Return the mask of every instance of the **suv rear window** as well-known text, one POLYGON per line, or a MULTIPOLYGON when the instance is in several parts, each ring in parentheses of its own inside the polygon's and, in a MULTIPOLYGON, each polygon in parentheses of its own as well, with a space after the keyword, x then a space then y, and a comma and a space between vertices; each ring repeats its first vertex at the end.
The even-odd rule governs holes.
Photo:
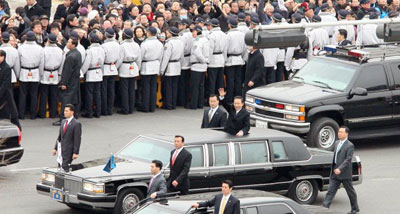
POLYGON ((371 65, 366 67, 362 68, 357 81, 356 86, 359 87, 367 89, 367 91, 377 91, 384 90, 388 89, 386 73, 384 69, 383 65, 371 65))

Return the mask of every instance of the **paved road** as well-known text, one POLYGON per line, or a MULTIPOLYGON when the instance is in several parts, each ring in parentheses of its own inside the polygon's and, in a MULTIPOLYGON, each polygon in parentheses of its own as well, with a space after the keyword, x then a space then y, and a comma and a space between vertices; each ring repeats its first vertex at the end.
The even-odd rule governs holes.
MULTIPOLYGON (((15 165, 0 169, 0 201, 1 213, 8 214, 19 214, 28 211, 32 214, 50 213, 54 214, 85 213, 71 210, 66 206, 58 203, 49 198, 36 193, 35 184, 40 181, 40 168, 56 166, 54 157, 50 154, 57 135, 57 127, 51 126, 52 119, 38 119, 34 121, 28 120, 22 121, 23 129, 23 137, 22 142, 26 152, 21 162, 15 165)), ((179 134, 179 130, 189 128, 194 129, 200 126, 202 110, 197 111, 182 109, 174 111, 157 110, 155 114, 136 113, 128 116, 115 115, 91 120, 82 118, 83 130, 83 141, 79 161, 83 161, 106 156, 116 151, 140 133, 167 132, 179 134)), ((400 145, 397 139, 388 139, 369 142, 356 142, 356 155, 360 155, 363 165, 364 183, 356 188, 359 198, 359 202, 362 213, 374 213, 397 214, 400 209, 400 197, 396 193, 400 192, 399 182, 400 178, 400 145)), ((344 190, 340 190, 331 207, 334 210, 345 213, 350 210, 350 205, 344 190)), ((317 200, 317 205, 321 205, 326 193, 320 193, 317 200)), ((107 213, 100 210, 93 213, 107 213)))

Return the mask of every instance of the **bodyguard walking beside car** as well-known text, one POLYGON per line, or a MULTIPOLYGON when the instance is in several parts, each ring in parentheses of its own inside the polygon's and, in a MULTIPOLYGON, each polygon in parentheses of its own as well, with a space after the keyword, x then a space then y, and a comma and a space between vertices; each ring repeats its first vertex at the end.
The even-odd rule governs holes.
POLYGON ((167 191, 166 181, 163 174, 161 172, 162 166, 163 168, 163 163, 159 160, 153 160, 151 166, 151 172, 153 176, 152 177, 149 184, 147 192, 147 197, 150 197, 154 199, 154 198, 159 197, 166 193, 167 191))
POLYGON ((188 174, 191 166, 192 154, 184 148, 184 137, 177 135, 175 138, 175 149, 171 151, 170 162, 170 176, 167 183, 168 191, 173 192, 179 191, 181 195, 185 195, 189 194, 190 183, 188 174))
POLYGON ((357 199, 357 195, 353 187, 352 180, 352 161, 354 150, 354 145, 348 140, 349 130, 346 126, 340 127, 338 132, 339 142, 336 142, 336 145, 332 164, 330 180, 330 185, 323 204, 324 207, 329 208, 333 199, 339 188, 340 184, 343 184, 351 203, 351 210, 348 214, 355 214, 360 211, 358 206, 357 199))
POLYGON ((63 170, 69 172, 69 166, 72 162, 79 157, 79 153, 81 141, 81 136, 82 132, 81 123, 74 118, 74 114, 75 110, 74 105, 70 104, 66 104, 64 111, 65 118, 62 122, 59 131, 59 135, 53 151, 53 156, 57 156, 57 161, 63 170))

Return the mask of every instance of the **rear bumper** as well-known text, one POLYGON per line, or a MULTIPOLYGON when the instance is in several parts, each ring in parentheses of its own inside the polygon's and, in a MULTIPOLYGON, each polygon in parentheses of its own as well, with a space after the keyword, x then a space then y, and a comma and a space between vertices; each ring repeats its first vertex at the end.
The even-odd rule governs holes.
POLYGON ((12 148, 0 150, 0 166, 5 166, 13 164, 18 163, 22 157, 24 152, 24 148, 22 147, 14 147, 16 148, 12 148))
MULTIPOLYGON (((78 204, 85 205, 89 206, 93 208, 112 208, 115 206, 116 196, 114 195, 110 196, 106 195, 92 195, 83 193, 79 193, 76 195, 71 194, 68 192, 64 192, 64 201, 61 203, 70 204, 78 204)), ((36 185, 36 189, 39 194, 47 196, 51 198, 51 192, 53 188, 51 185, 43 184, 44 183, 39 183, 37 184, 36 185)))
POLYGON ((269 127, 273 128, 274 129, 280 130, 295 134, 307 134, 310 130, 310 123, 308 122, 298 122, 275 119, 270 117, 264 116, 260 116, 256 115, 252 112, 250 115, 250 125, 255 126, 257 120, 265 122, 267 122, 269 127))

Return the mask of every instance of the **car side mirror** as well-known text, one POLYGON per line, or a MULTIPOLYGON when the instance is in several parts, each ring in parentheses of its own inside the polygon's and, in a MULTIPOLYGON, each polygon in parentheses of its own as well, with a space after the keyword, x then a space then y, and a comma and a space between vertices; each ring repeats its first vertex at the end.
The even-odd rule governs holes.
POLYGON ((354 95, 361 96, 367 96, 368 94, 368 93, 367 89, 358 87, 351 89, 349 94, 349 98, 353 97, 354 95))

